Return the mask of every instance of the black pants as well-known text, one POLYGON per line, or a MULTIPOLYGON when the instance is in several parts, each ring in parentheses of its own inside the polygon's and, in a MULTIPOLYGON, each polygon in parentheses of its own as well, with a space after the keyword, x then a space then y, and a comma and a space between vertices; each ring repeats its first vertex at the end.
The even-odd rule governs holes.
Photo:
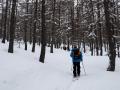
POLYGON ((73 74, 75 78, 78 74, 79 77, 80 73, 80 62, 73 62, 73 74))

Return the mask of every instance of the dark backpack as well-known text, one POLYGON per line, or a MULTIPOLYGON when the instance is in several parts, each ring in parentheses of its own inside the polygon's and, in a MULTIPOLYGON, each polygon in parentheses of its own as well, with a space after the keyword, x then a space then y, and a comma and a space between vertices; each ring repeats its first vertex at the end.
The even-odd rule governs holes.
POLYGON ((77 49, 72 52, 74 52, 74 56, 79 56, 80 54, 80 53, 79 49, 77 49))

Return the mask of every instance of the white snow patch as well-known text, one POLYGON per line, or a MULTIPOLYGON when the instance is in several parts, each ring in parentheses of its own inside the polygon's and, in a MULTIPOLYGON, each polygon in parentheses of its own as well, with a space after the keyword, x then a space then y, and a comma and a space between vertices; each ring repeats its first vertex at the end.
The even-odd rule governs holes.
POLYGON ((87 75, 85 75, 82 65, 81 66, 81 75, 79 79, 74 82, 72 80, 72 69, 71 71, 72 65, 71 60, 70 55, 69 57, 70 52, 61 50, 62 49, 54 49, 54 54, 49 53, 50 49, 51 48, 47 48, 46 53, 47 51, 46 56, 45 63, 43 64, 39 62, 40 51, 40 47, 38 46, 36 46, 36 52, 34 53, 31 52, 32 45, 28 45, 28 51, 25 51, 24 48, 24 43, 21 48, 18 48, 18 44, 16 43, 15 45, 14 52, 13 54, 7 53, 8 48, 8 44, 4 44, 0 43, 0 90, 120 90, 120 84, 119 86, 120 80, 120 60, 118 57, 116 60, 116 71, 114 72, 107 72, 106 70, 108 63, 108 57, 106 56, 91 56, 87 54, 83 54, 85 70, 86 70, 87 75))

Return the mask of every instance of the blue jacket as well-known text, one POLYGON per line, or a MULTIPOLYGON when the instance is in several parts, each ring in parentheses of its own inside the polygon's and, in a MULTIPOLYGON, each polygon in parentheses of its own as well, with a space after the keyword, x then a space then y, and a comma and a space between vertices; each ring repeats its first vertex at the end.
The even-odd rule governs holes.
POLYGON ((71 51, 70 57, 71 56, 72 57, 72 61, 75 62, 80 62, 84 59, 83 58, 81 51, 79 56, 74 56, 74 54, 73 54, 75 50, 79 49, 77 48, 73 48, 71 51))

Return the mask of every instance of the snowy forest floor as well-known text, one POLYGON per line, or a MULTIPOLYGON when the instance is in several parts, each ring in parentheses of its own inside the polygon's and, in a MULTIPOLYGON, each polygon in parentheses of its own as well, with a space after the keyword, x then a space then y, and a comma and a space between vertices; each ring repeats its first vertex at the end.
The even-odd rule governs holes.
POLYGON ((120 58, 116 58, 116 71, 114 72, 110 72, 106 71, 107 66, 109 61, 107 56, 90 56, 89 51, 86 51, 89 53, 83 55, 84 64, 87 75, 85 75, 82 65, 81 66, 81 75, 79 79, 73 82, 72 79, 73 79, 72 74, 72 65, 70 55, 69 57, 70 52, 61 50, 62 49, 54 49, 54 53, 53 54, 49 53, 50 49, 47 46, 45 63, 43 64, 39 62, 40 51, 40 47, 38 46, 36 46, 36 52, 34 53, 31 52, 31 48, 30 44, 27 51, 24 50, 24 45, 21 46, 21 48, 18 48, 18 44, 16 43, 14 48, 14 52, 13 54, 7 53, 8 49, 8 44, 4 44, 0 43, 0 90, 120 90, 120 58))

